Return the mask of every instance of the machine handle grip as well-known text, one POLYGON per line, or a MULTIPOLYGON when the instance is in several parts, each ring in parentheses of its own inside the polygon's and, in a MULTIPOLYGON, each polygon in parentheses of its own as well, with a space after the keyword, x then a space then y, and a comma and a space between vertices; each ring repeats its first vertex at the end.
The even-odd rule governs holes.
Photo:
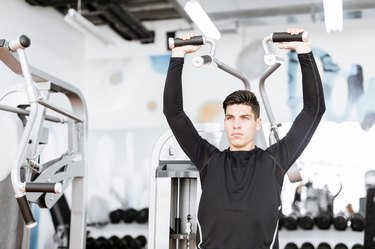
POLYGON ((187 40, 183 40, 178 38, 168 38, 168 46, 171 50, 172 49, 176 47, 179 47, 187 45, 201 45, 205 44, 205 37, 203 36, 195 36, 187 40))
POLYGON ((290 42, 294 41, 305 42, 309 42, 310 38, 310 37, 307 31, 300 33, 297 35, 292 35, 286 32, 277 32, 271 33, 271 38, 272 42, 290 42))
POLYGON ((8 46, 11 51, 15 52, 17 49, 22 48, 24 49, 25 48, 29 47, 31 43, 30 39, 25 35, 21 35, 19 38, 9 41, 8 46))
POLYGON ((192 63, 194 66, 198 68, 205 64, 210 64, 213 60, 213 58, 209 55, 204 55, 202 56, 198 56, 193 58, 192 63))
POLYGON ((38 192, 53 193, 57 193, 57 194, 62 192, 62 188, 61 183, 57 182, 59 183, 25 183, 25 188, 26 192, 38 192))
POLYGON ((37 225, 37 223, 33 216, 32 212, 29 205, 25 195, 18 197, 16 197, 17 203, 18 201, 19 208, 24 219, 25 225, 29 229, 37 225))

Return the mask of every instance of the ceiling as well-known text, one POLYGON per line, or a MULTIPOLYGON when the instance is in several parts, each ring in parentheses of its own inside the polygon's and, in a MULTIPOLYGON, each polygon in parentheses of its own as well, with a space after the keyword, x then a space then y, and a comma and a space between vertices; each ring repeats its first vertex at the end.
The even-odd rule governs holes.
MULTIPOLYGON (((178 19, 185 19, 189 24, 191 21, 184 11, 183 7, 187 0, 78 0, 24 0, 32 6, 41 6, 54 8, 64 16, 70 7, 77 10, 85 17, 96 25, 107 25, 120 36, 124 39, 130 41, 134 40, 143 43, 150 43, 154 42, 154 31, 146 28, 143 22, 178 19)), ((218 28, 222 32, 234 30, 240 26, 268 24, 285 22, 286 23, 298 22, 302 20, 310 20, 313 22, 323 20, 323 0, 289 0, 285 1, 273 0, 262 1, 256 0, 199 0, 200 3, 218 28)), ((375 17, 375 0, 343 0, 344 18, 360 18, 375 17)))

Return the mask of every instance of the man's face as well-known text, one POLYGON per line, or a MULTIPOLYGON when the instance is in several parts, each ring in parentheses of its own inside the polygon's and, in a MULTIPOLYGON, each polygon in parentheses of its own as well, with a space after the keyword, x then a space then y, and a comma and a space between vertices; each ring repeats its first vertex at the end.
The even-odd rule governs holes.
POLYGON ((246 105, 242 104, 236 104, 227 106, 224 124, 230 146, 230 151, 246 150, 250 150, 254 148, 255 144, 255 139, 256 131, 260 129, 261 122, 260 118, 256 118, 251 106, 246 105))

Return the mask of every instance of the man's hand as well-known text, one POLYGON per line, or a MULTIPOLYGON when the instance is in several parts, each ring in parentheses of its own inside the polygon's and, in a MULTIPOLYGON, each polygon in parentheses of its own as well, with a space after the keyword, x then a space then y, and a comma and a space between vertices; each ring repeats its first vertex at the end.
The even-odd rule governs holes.
MULTIPOLYGON (((300 41, 302 42, 282 42, 278 44, 278 47, 281 49, 285 49, 294 50, 298 53, 306 53, 311 52, 311 46, 310 42, 306 42, 300 41)), ((288 29, 287 32, 292 35, 297 35, 303 32, 305 30, 298 28, 290 28, 292 29, 288 29)))
MULTIPOLYGON (((198 50, 201 46, 189 45, 185 45, 187 46, 176 47, 172 49, 172 57, 184 57, 186 54, 191 53, 192 53, 198 50)), ((185 33, 187 34, 182 34, 177 37, 178 38, 184 40, 188 40, 195 35, 192 33, 185 33)))

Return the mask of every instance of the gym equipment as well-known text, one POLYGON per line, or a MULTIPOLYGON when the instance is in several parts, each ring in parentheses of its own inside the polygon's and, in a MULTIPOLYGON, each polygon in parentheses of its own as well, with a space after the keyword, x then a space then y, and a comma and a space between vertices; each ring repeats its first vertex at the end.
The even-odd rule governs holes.
POLYGON ((365 226, 365 215, 363 213, 359 212, 357 212, 350 216, 349 221, 350 219, 350 226, 353 231, 355 231, 360 232, 364 230, 365 226))
POLYGON ((286 215, 280 218, 283 220, 283 227, 284 227, 288 230, 296 230, 298 226, 298 219, 300 214, 295 211, 293 212, 292 212, 288 215, 286 215))
POLYGON ((347 246, 343 243, 339 243, 335 245, 334 249, 349 249, 348 246, 347 246))
POLYGON ((314 245, 309 242, 305 242, 301 245, 300 249, 315 249, 314 245))
POLYGON ((146 223, 148 220, 148 214, 149 210, 148 208, 144 208, 140 210, 136 210, 132 208, 129 208, 125 210, 119 209, 117 209, 111 212, 110 211, 109 218, 111 223, 121 223, 119 222, 123 221, 126 223, 130 223, 134 222, 139 223, 146 223))
POLYGON ((330 227, 332 223, 332 218, 333 220, 331 213, 325 212, 318 214, 315 220, 315 222, 318 228, 324 230, 328 230, 330 227))
MULTIPOLYGON (((199 242, 201 237, 197 222, 197 211, 199 200, 201 193, 201 187, 199 179, 199 173, 193 164, 183 151, 177 142, 171 131, 168 131, 160 137, 155 146, 152 155, 151 173, 150 186, 149 238, 148 249, 158 249, 195 248, 199 242)), ((192 62, 195 67, 199 67, 205 64, 214 63, 217 67, 239 79, 243 82, 245 89, 250 90, 250 83, 246 76, 222 62, 215 57, 216 46, 214 41, 203 36, 198 36, 185 41, 177 38, 168 38, 169 48, 186 45, 203 45, 207 44, 211 47, 209 55, 195 57, 192 62)), ((228 148, 228 142, 226 136, 223 131, 223 125, 219 124, 196 124, 195 128, 201 136, 220 149, 224 149, 228 148)), ((271 35, 274 42, 292 40, 296 39, 300 41, 305 38, 307 33, 296 36, 292 36, 284 33, 275 33, 271 35)), ((263 130, 257 131, 256 141, 256 145, 261 148, 267 147, 263 130)), ((264 84, 264 80, 281 64, 277 66, 272 65, 266 72, 260 84, 264 84)), ((297 174, 288 172, 291 181, 296 181, 301 179, 297 169, 297 174)), ((278 138, 276 129, 278 125, 272 125, 273 137, 278 138)), ((266 53, 269 58, 274 57, 279 58, 270 53, 266 53)), ((270 104, 265 104, 266 109, 270 109, 270 104)), ((262 92, 263 99, 266 95, 265 91, 262 92)), ((264 43, 268 43, 268 38, 264 43)), ((268 45, 265 44, 268 50, 268 45)))
MULTIPOLYGON (((364 249, 365 247, 363 245, 359 244, 354 244, 351 249, 364 249)), ((368 248, 370 248, 369 246, 368 248)))
POLYGON ((139 210, 136 215, 135 220, 135 222, 142 224, 143 223, 147 223, 148 221, 148 216, 149 210, 148 208, 144 208, 140 210, 139 210))
POLYGON ((339 212, 333 219, 332 224, 333 222, 333 226, 336 230, 343 231, 347 229, 348 225, 349 218, 348 217, 344 212, 339 212))
POLYGON ((295 211, 293 212, 299 212, 298 224, 302 229, 309 230, 313 229, 315 224, 319 229, 325 230, 329 229, 333 221, 333 203, 334 199, 338 196, 342 189, 342 185, 340 180, 340 187, 336 194, 333 195, 329 190, 326 184, 321 188, 314 187, 313 181, 309 180, 307 183, 299 185, 296 189, 296 193, 299 193, 295 197, 292 207, 295 211), (301 198, 302 195, 305 198, 301 198))
POLYGON ((85 101, 80 91, 72 85, 32 67, 28 63, 26 56, 25 49, 30 46, 30 40, 27 36, 23 35, 18 38, 10 41, 4 39, 0 39, 0 60, 14 72, 24 78, 25 84, 11 86, 0 94, 0 110, 13 114, 17 114, 23 125, 23 130, 11 170, 11 181, 20 212, 25 223, 20 225, 17 234, 20 241, 22 236, 22 248, 29 248, 30 229, 38 224, 34 218, 29 203, 35 203, 41 208, 47 208, 51 210, 57 235, 56 238, 60 238, 65 232, 69 230, 69 238, 62 238, 69 243, 69 248, 85 248, 85 196, 86 190, 85 177, 85 149, 87 137, 87 114, 85 101), (45 162, 41 153, 41 146, 47 144, 48 138, 48 130, 47 125, 65 128, 67 133, 67 151, 60 156, 45 162), (67 203, 62 201, 59 209, 59 200, 70 185, 72 190, 72 197, 71 206, 68 212, 70 218, 59 217, 59 212, 66 209, 67 203), (69 101, 68 108, 62 108, 49 99, 57 95, 65 97, 69 101), (4 104, 10 96, 21 96, 14 105, 4 104), (53 112, 55 116, 47 115, 47 112, 53 112), (60 225, 65 226, 62 230, 60 225))
POLYGON ((299 249, 297 245, 295 243, 291 242, 290 242, 286 244, 284 248, 285 249, 299 249))
POLYGON ((135 209, 131 208, 128 209, 123 211, 122 216, 124 222, 126 223, 130 223, 134 221, 136 217, 137 213, 137 211, 135 209))
POLYGON ((123 214, 123 210, 121 209, 117 209, 115 210, 111 212, 110 212, 109 216, 110 222, 115 224, 120 223, 121 219, 122 221, 123 214))
POLYGON ((120 238, 118 236, 114 235, 109 238, 107 238, 103 236, 101 236, 95 239, 91 237, 88 237, 86 241, 86 248, 89 249, 142 249, 146 247, 147 241, 146 237, 142 235, 140 235, 135 238, 129 235, 125 235, 124 237, 120 238))
POLYGON ((318 245, 317 249, 332 249, 330 245, 329 244, 325 242, 322 242, 318 245))

